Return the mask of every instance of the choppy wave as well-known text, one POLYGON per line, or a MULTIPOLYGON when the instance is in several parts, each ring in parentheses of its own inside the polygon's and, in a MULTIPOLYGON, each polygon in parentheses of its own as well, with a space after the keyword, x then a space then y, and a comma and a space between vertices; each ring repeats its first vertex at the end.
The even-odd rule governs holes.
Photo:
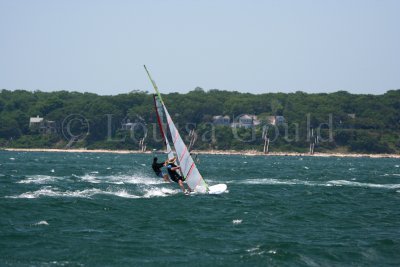
POLYGON ((357 187, 376 188, 392 189, 396 189, 400 188, 400 184, 382 184, 366 183, 358 182, 343 180, 333 180, 326 183, 329 184, 337 186, 348 186, 357 187))
POLYGON ((46 225, 46 226, 50 224, 46 221, 40 221, 34 224, 35 226, 46 225))
POLYGON ((153 178, 140 176, 124 175, 99 176, 98 176, 91 174, 86 174, 82 176, 73 175, 77 178, 85 182, 92 183, 98 183, 119 184, 132 184, 153 185, 162 184, 164 183, 162 179, 158 178, 153 178))
POLYGON ((235 219, 231 222, 234 224, 241 224, 243 220, 241 219, 235 219))
POLYGON ((145 198, 158 197, 164 197, 170 195, 179 194, 180 192, 181 191, 177 189, 161 188, 152 188, 150 189, 144 191, 146 191, 143 197, 145 198))
MULTIPOLYGON (((394 189, 400 189, 400 184, 383 184, 367 183, 359 182, 344 180, 333 180, 325 182, 311 181, 307 181, 295 179, 291 179, 285 180, 281 179, 263 178, 261 179, 248 179, 241 181, 237 182, 238 184, 259 185, 295 185, 318 186, 345 186, 358 187, 371 188, 394 189)), ((229 183, 235 183, 233 180, 229 183)))
POLYGON ((44 187, 38 190, 26 192, 19 195, 13 196, 8 196, 5 198, 37 198, 46 196, 49 197, 74 197, 89 198, 95 195, 100 194, 113 195, 121 197, 132 198, 139 198, 139 196, 129 194, 126 190, 110 191, 94 188, 82 190, 70 191, 60 191, 59 189, 50 187, 44 187))
POLYGON ((86 174, 82 176, 75 175, 73 174, 74 177, 86 182, 93 183, 101 183, 101 181, 94 175, 90 174, 86 174))
MULTIPOLYGON (((162 184, 165 182, 159 178, 146 177, 142 176, 122 175, 98 176, 96 176, 96 172, 90 172, 92 173, 85 174, 81 176, 73 174, 71 175, 74 179, 89 183, 98 184, 104 183, 107 184, 132 184, 153 185, 162 184)), ((71 177, 64 177, 45 175, 32 175, 34 176, 27 177, 22 180, 16 182, 16 183, 27 184, 52 184, 60 181, 61 180, 66 180, 71 177)))
MULTIPOLYGON (((260 185, 266 184, 271 185, 317 185, 312 182, 299 180, 297 179, 293 179, 285 180, 269 178, 263 178, 259 179, 247 179, 242 181, 236 182, 240 184, 260 185)), ((234 181, 232 181, 229 183, 234 183, 234 181)))
POLYGON ((44 175, 33 175, 35 176, 28 177, 25 179, 19 181, 16 183, 31 184, 46 184, 52 182, 53 182, 59 178, 59 177, 44 175))
POLYGON ((6 196, 6 198, 25 198, 30 199, 42 197, 65 197, 86 198, 90 198, 96 195, 111 195, 124 198, 141 198, 164 197, 180 193, 180 190, 176 189, 162 188, 158 188, 154 187, 141 190, 140 194, 132 194, 125 189, 113 190, 108 189, 104 190, 96 188, 92 188, 88 189, 71 191, 62 191, 57 188, 54 188, 50 186, 46 186, 38 190, 26 192, 18 195, 10 196, 6 196))

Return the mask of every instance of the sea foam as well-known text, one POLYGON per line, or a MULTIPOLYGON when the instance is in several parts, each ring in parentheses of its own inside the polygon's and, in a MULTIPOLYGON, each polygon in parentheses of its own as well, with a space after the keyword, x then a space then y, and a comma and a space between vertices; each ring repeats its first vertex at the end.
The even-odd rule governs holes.
POLYGON ((392 189, 396 189, 400 188, 400 184, 382 184, 366 183, 358 182, 343 180, 335 180, 327 182, 327 184, 331 184, 337 186, 348 186, 357 187, 376 188, 392 189))
POLYGON ((86 174, 82 176, 72 175, 75 177, 85 182, 97 184, 101 183, 112 184, 135 184, 150 185, 163 184, 164 182, 161 178, 145 177, 141 176, 121 175, 99 176, 93 175, 93 173, 89 173, 91 174, 86 174))
MULTIPOLYGON (((358 187, 373 188, 392 189, 396 189, 400 188, 400 184, 383 184, 367 183, 359 182, 344 180, 333 180, 325 182, 313 181, 305 181, 297 179, 280 179, 264 178, 262 179, 248 179, 241 181, 237 182, 238 184, 259 185, 295 185, 318 186, 345 186, 358 187)), ((232 180, 231 183, 235 183, 232 180)))
POLYGON ((28 198, 51 197, 69 197, 86 198, 90 198, 95 195, 101 194, 110 195, 127 198, 139 198, 140 196, 130 194, 125 190, 119 190, 113 191, 103 190, 95 188, 82 190, 70 191, 61 191, 56 188, 45 187, 35 191, 22 193, 22 194, 14 196, 8 196, 5 198, 28 198))
POLYGON ((34 224, 36 226, 42 225, 46 225, 46 226, 50 224, 46 221, 40 221, 34 224))
POLYGON ((52 182, 54 182, 59 177, 44 175, 35 175, 33 176, 27 177, 26 179, 18 181, 17 183, 26 184, 46 184, 52 182))

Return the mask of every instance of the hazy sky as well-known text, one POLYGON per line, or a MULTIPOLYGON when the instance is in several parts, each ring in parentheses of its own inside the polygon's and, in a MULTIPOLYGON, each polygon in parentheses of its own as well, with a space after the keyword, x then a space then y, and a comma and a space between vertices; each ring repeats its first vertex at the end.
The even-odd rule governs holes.
POLYGON ((143 68, 143 64, 147 65, 162 92, 188 92, 198 86, 207 89, 234 90, 251 93, 304 91, 309 92, 330 92, 345 90, 354 93, 367 93, 380 94, 392 89, 400 89, 400 0, 296 0, 291 1, 233 0, 144 0, 140 1, 58 0, 0 0, 0 88, 50 91, 61 90, 87 91, 102 94, 115 94, 128 92, 136 89, 152 91, 152 87, 143 68))

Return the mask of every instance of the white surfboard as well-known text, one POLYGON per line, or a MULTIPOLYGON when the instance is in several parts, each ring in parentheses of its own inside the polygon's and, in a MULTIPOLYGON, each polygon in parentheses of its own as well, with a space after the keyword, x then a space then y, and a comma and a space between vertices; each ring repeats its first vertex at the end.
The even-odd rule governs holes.
POLYGON ((220 194, 224 193, 227 189, 227 185, 225 184, 216 184, 218 185, 213 185, 208 187, 209 191, 208 190, 208 194, 220 194))

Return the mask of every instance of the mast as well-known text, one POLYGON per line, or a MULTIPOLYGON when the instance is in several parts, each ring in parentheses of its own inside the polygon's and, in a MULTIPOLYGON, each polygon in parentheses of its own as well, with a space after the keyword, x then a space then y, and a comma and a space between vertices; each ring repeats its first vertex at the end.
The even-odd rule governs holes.
POLYGON ((164 103, 162 99, 161 95, 155 82, 152 78, 150 74, 145 65, 144 66, 144 67, 151 82, 159 98, 160 102, 164 105, 164 103))

